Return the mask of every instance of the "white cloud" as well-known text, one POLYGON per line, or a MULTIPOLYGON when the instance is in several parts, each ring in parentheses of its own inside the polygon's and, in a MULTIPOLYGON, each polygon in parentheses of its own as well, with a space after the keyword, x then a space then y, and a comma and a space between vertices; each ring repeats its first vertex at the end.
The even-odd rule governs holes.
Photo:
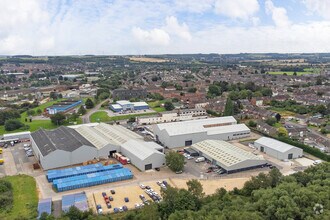
POLYGON ((276 26, 282 27, 286 27, 290 25, 290 23, 289 18, 288 18, 286 9, 282 7, 278 7, 274 6, 273 2, 271 0, 267 0, 265 3, 266 12, 272 15, 272 19, 274 22, 276 26))
POLYGON ((328 20, 330 20, 330 1, 328 0, 304 0, 304 2, 308 10, 314 13, 316 13, 318 14, 324 18, 328 20))
POLYGON ((175 35, 184 40, 190 41, 192 37, 191 36, 188 26, 184 23, 182 23, 182 25, 179 24, 176 17, 172 16, 166 18, 166 26, 163 28, 169 33, 175 35))
POLYGON ((175 3, 175 10, 184 11, 188 11, 196 13, 201 13, 211 9, 213 7, 214 1, 214 0, 176 0, 175 3))
POLYGON ((259 9, 259 4, 257 0, 217 0, 215 4, 215 12, 221 15, 222 15, 226 16, 230 18, 247 19, 254 15, 259 9))
POLYGON ((161 29, 158 29, 156 28, 149 31, 143 30, 142 29, 138 27, 134 27, 132 30, 133 36, 141 43, 147 45, 152 44, 150 45, 163 46, 169 45, 170 41, 170 37, 168 33, 161 29))

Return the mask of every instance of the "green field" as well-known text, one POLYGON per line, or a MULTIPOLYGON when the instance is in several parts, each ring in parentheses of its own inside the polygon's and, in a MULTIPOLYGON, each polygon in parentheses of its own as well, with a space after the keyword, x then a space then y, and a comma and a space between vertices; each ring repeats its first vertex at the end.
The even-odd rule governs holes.
POLYGON ((12 184, 13 188, 13 207, 11 211, 5 213, 0 211, 0 219, 4 220, 21 219, 36 219, 37 215, 37 209, 38 197, 36 187, 36 182, 34 178, 30 176, 24 175, 18 175, 14 176, 8 176, 3 178, 8 181, 12 184))
POLYGON ((166 111, 164 107, 161 107, 162 104, 165 103, 166 100, 160 100, 162 101, 158 101, 148 102, 149 107, 155 111, 158 112, 162 112, 166 111))
POLYGON ((108 116, 107 112, 103 111, 98 111, 94 113, 90 116, 90 121, 93 122, 106 122, 110 121, 110 117, 108 116))
MULTIPOLYGON (((306 68, 305 67, 304 72, 296 72, 298 76, 308 74, 318 74, 320 73, 320 69, 318 68, 306 68)), ((270 73, 268 74, 277 75, 283 75, 285 73, 288 75, 293 75, 294 73, 294 71, 272 71, 267 73, 270 73)))

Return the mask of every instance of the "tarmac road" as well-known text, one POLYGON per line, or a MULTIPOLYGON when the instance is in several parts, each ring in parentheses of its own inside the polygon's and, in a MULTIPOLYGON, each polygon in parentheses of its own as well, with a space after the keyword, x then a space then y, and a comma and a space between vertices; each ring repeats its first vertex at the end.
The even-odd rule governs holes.
POLYGON ((103 103, 107 101, 111 102, 112 100, 107 99, 98 104, 92 109, 88 111, 85 115, 82 116, 82 120, 83 124, 91 123, 90 122, 90 116, 94 113, 98 111, 103 103))

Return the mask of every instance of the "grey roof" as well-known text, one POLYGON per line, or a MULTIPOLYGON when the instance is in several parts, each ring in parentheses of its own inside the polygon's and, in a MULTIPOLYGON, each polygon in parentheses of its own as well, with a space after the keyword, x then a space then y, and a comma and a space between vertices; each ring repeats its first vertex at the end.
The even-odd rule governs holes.
POLYGON ((143 160, 154 154, 158 154, 163 155, 162 153, 157 150, 155 149, 157 149, 159 145, 154 142, 146 142, 135 140, 130 140, 125 143, 121 145, 121 147, 126 149, 126 150, 131 152, 137 157, 142 160, 143 160))
POLYGON ((261 156, 257 156, 234 145, 224 141, 220 140, 205 140, 192 145, 192 146, 195 150, 203 152, 203 154, 207 155, 207 156, 212 158, 219 162, 228 168, 236 164, 241 163, 245 161, 251 160, 258 161, 264 161, 263 157, 261 156))
POLYGON ((271 138, 266 137, 262 137, 255 141, 255 143, 262 145, 263 145, 267 147, 283 153, 294 148, 300 149, 296 147, 285 143, 271 138))
POLYGON ((58 128, 53 130, 48 130, 40 129, 37 131, 32 133, 31 135, 33 139, 38 147, 42 155, 45 156, 52 152, 56 150, 62 150, 66 151, 71 152, 75 150, 84 145, 94 147, 96 147, 88 141, 75 130, 64 126, 58 128))

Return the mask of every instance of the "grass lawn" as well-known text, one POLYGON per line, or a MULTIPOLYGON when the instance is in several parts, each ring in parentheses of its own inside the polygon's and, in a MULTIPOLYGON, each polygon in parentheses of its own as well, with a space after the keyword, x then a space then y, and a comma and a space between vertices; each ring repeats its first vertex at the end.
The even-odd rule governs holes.
POLYGON ((17 219, 36 219, 37 215, 37 211, 38 197, 36 187, 36 182, 34 178, 30 176, 24 175, 18 175, 14 176, 8 176, 3 178, 8 181, 12 183, 13 189, 13 207, 11 211, 7 213, 0 212, 0 219, 6 220, 17 219))
POLYGON ((155 110, 153 111, 159 112, 163 112, 167 110, 163 107, 156 107, 151 109, 155 110))
POLYGON ((90 121, 93 122, 106 122, 110 121, 110 117, 108 116, 107 112, 103 111, 98 111, 94 113, 90 116, 90 121))
POLYGON ((290 111, 284 110, 280 108, 279 108, 272 107, 268 109, 279 113, 280 113, 282 117, 293 116, 295 115, 295 113, 290 111))
POLYGON ((164 107, 161 107, 161 104, 163 104, 167 101, 165 100, 160 100, 162 101, 158 101, 148 102, 149 107, 155 111, 158 112, 162 112, 166 111, 164 107))

